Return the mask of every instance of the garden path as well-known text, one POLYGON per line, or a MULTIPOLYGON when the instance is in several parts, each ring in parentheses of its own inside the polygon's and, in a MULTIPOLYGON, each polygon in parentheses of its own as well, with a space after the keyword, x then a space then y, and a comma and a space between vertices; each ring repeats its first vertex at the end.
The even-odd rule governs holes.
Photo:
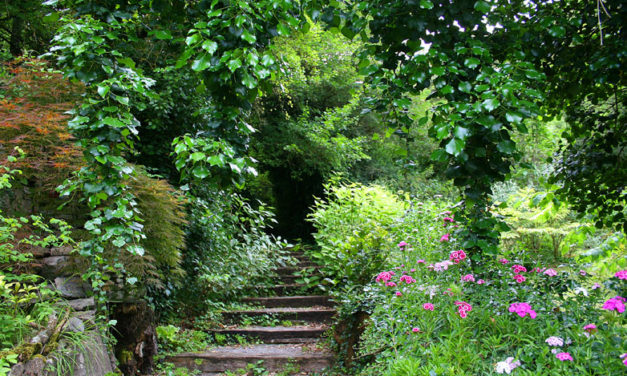
POLYGON ((331 364, 333 357, 321 340, 336 312, 334 305, 329 296, 317 295, 303 284, 297 283, 301 273, 315 273, 318 269, 303 252, 294 252, 290 255, 297 261, 294 265, 275 269, 277 275, 272 284, 255 287, 264 297, 247 297, 241 300, 255 307, 251 309, 224 311, 223 318, 232 325, 211 331, 215 334, 234 336, 239 335, 255 343, 250 345, 237 345, 214 347, 200 353, 185 353, 170 357, 166 360, 178 366, 200 371, 202 376, 213 376, 222 375, 228 371, 235 372, 253 364, 255 368, 263 368, 272 374, 283 371, 291 375, 316 375, 331 364))

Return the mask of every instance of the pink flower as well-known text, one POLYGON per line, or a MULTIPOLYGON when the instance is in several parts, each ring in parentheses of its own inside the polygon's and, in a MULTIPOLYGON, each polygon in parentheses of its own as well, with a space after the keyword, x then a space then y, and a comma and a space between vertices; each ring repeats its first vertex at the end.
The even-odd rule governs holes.
POLYGON ((386 285, 388 287, 395 287, 396 285, 396 283, 394 282, 386 282, 385 286, 386 285))
POLYGON ((420 329, 418 327, 414 327, 413 329, 412 327, 412 332, 416 333, 420 332, 420 329))
POLYGON ((623 359, 623 363, 626 367, 627 365, 627 353, 625 353, 619 356, 621 357, 619 358, 623 359))
POLYGON ((401 250, 409 244, 404 241, 402 241, 398 243, 397 246, 401 248, 401 250))
POLYGON ((458 312, 461 318, 463 318, 467 317, 467 312, 468 312, 472 311, 472 307, 469 303, 462 301, 456 301, 455 304, 456 304, 458 308, 458 312))
POLYGON ((420 263, 425 263, 426 261, 424 259, 421 259, 417 260, 417 263, 422 264, 420 263))
POLYGON ((623 313, 625 310, 625 298, 618 296, 615 297, 610 299, 605 302, 602 308, 602 309, 612 311, 610 310, 615 310, 619 312, 619 313, 623 313))
POLYGON ((528 303, 512 303, 509 308, 509 312, 515 313, 519 315, 521 317, 525 317, 528 313, 530 317, 530 318, 535 319, 536 317, 536 313, 528 303))
POLYGON ((402 294, 400 291, 398 291, 394 294, 399 297, 403 295, 402 294))
POLYGON ((389 272, 381 272, 376 278, 376 282, 387 282, 392 278, 393 274, 389 272))
POLYGON ((543 274, 551 277, 556 276, 557 276, 557 272, 554 269, 550 268, 543 272, 543 274))
POLYGON ((448 242, 450 239, 450 235, 451 234, 447 233, 445 234, 440 238, 440 242, 448 242))
POLYGON ((561 337, 551 336, 552 337, 548 337, 545 341, 549 346, 555 346, 559 347, 563 346, 564 342, 564 341, 561 337))
POLYGON ((453 264, 450 261, 446 260, 441 262, 440 262, 433 265, 433 270, 437 272, 440 272, 449 268, 447 267, 453 264))
POLYGON ((413 268, 411 269, 410 270, 411 274, 412 273, 416 271, 416 270, 417 269, 413 268))
POLYGON ((499 262, 502 264, 506 264, 510 262, 506 259, 504 258, 500 258, 502 259, 499 259, 499 262))
POLYGON ((580 270, 579 273, 581 276, 586 276, 587 274, 588 273, 584 270, 580 270))
POLYGON ((434 311, 434 305, 431 303, 424 303, 423 305, 423 309, 427 310, 434 311))
POLYGON ((450 217, 444 217, 443 220, 444 222, 443 226, 447 227, 447 224, 455 222, 454 221, 454 219, 450 217))
POLYGON ((415 283, 417 281, 414 278, 408 275, 404 275, 400 277, 400 282, 405 282, 407 284, 415 283))
POLYGON ((469 274, 465 275, 460 279, 464 282, 474 282, 475 280, 474 276, 472 274, 469 274))
POLYGON ((479 279, 477 282, 477 284, 481 285, 486 283, 486 281, 482 279, 479 279))
POLYGON ((514 280, 515 279, 517 283, 521 283, 525 281, 526 279, 525 277, 519 274, 518 274, 514 276, 514 280))
POLYGON ((512 271, 513 269, 514 273, 519 274, 522 272, 527 272, 527 270, 524 266, 516 264, 518 265, 512 265, 512 271))
POLYGON ((588 324, 583 327, 584 332, 585 331, 591 333, 593 333, 597 331, 597 326, 594 324, 588 324))
POLYGON ((598 289, 602 287, 601 284, 597 283, 594 283, 592 287, 590 288, 593 290, 594 290, 598 289))
POLYGON ((623 280, 627 280, 627 270, 622 270, 617 272, 616 272, 614 276, 619 279, 623 280))
POLYGON ((458 263, 459 263, 467 257, 465 252, 462 250, 457 250, 459 251, 454 251, 449 255, 449 259, 457 264, 458 263))
POLYGON ((571 355, 567 352, 561 352, 556 354, 556 358, 560 360, 561 361, 573 361, 573 359, 571 355))

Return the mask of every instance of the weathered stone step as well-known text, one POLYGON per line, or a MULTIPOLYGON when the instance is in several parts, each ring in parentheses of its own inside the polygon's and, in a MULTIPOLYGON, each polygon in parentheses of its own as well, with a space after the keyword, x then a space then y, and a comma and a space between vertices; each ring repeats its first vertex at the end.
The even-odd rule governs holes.
POLYGON ((242 298, 243 302, 270 308, 279 307, 301 307, 322 306, 333 307, 334 305, 329 296, 315 295, 309 296, 290 296, 268 297, 258 297, 242 298))
POLYGON ((304 270, 315 272, 321 269, 321 267, 317 265, 312 265, 314 266, 289 266, 276 268, 275 271, 280 275, 291 275, 295 273, 300 272, 304 270))
POLYGON ((276 318, 280 320, 291 320, 311 322, 324 323, 330 322, 335 314, 337 310, 327 307, 312 307, 308 308, 269 308, 252 310, 222 311, 222 315, 227 321, 234 322, 244 317, 253 317, 266 316, 276 318))
POLYGON ((198 370, 204 373, 218 373, 246 368, 247 364, 263 361, 263 367, 270 372, 280 371, 289 363, 295 363, 299 368, 301 372, 319 372, 331 365, 332 354, 325 350, 319 350, 310 345, 299 345, 264 344, 248 346, 226 346, 217 348, 200 353, 185 353, 168 357, 164 361, 173 363, 177 367, 184 367, 190 370, 198 370))
POLYGON ((306 290, 308 286, 304 284, 290 283, 292 284, 281 284, 269 286, 264 286, 262 285, 253 287, 255 291, 263 291, 270 292, 277 295, 286 294, 302 291, 306 290))
POLYGON ((272 327, 258 326, 240 327, 224 329, 215 329, 210 332, 227 335, 238 335, 260 339, 265 343, 310 343, 321 337, 328 328, 326 325, 313 325, 311 326, 280 326, 272 327))

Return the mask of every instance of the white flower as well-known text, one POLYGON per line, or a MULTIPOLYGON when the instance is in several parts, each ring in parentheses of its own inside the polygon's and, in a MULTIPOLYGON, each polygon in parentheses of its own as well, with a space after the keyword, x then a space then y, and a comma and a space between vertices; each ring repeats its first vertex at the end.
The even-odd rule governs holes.
POLYGON ((551 336, 545 340, 546 343, 551 346, 563 346, 564 342, 564 341, 562 338, 554 336, 551 336))
POLYGON ((504 373, 509 374, 513 371, 512 370, 521 365, 520 361, 514 361, 514 357, 509 357, 504 361, 503 361, 496 363, 495 369, 497 373, 502 374, 504 373))
POLYGON ((574 292, 576 294, 582 293, 585 297, 588 297, 588 293, 587 289, 586 289, 582 287, 579 287, 575 289, 574 292))

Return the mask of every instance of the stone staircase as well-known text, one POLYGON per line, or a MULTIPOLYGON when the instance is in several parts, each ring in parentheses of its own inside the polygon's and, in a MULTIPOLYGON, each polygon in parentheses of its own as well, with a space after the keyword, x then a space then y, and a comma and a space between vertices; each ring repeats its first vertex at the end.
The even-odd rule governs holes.
POLYGON ((315 273, 320 268, 315 265, 301 252, 295 252, 290 255, 297 260, 297 265, 277 268, 274 284, 255 286, 255 290, 266 296, 242 298, 242 302, 256 307, 252 309, 224 311, 222 315, 226 323, 230 324, 223 328, 212 330, 215 335, 241 336, 256 344, 250 345, 234 345, 211 348, 201 353, 183 353, 165 359, 176 366, 200 371, 202 376, 213 376, 222 375, 228 371, 234 372, 245 368, 250 364, 259 365, 272 374, 290 369, 292 375, 324 375, 324 369, 330 366, 333 356, 319 340, 329 328, 336 312, 333 302, 328 296, 316 294, 298 282, 299 274, 304 270, 315 273), (273 325, 263 324, 270 321, 273 325), (254 326, 250 323, 261 323, 254 326))

